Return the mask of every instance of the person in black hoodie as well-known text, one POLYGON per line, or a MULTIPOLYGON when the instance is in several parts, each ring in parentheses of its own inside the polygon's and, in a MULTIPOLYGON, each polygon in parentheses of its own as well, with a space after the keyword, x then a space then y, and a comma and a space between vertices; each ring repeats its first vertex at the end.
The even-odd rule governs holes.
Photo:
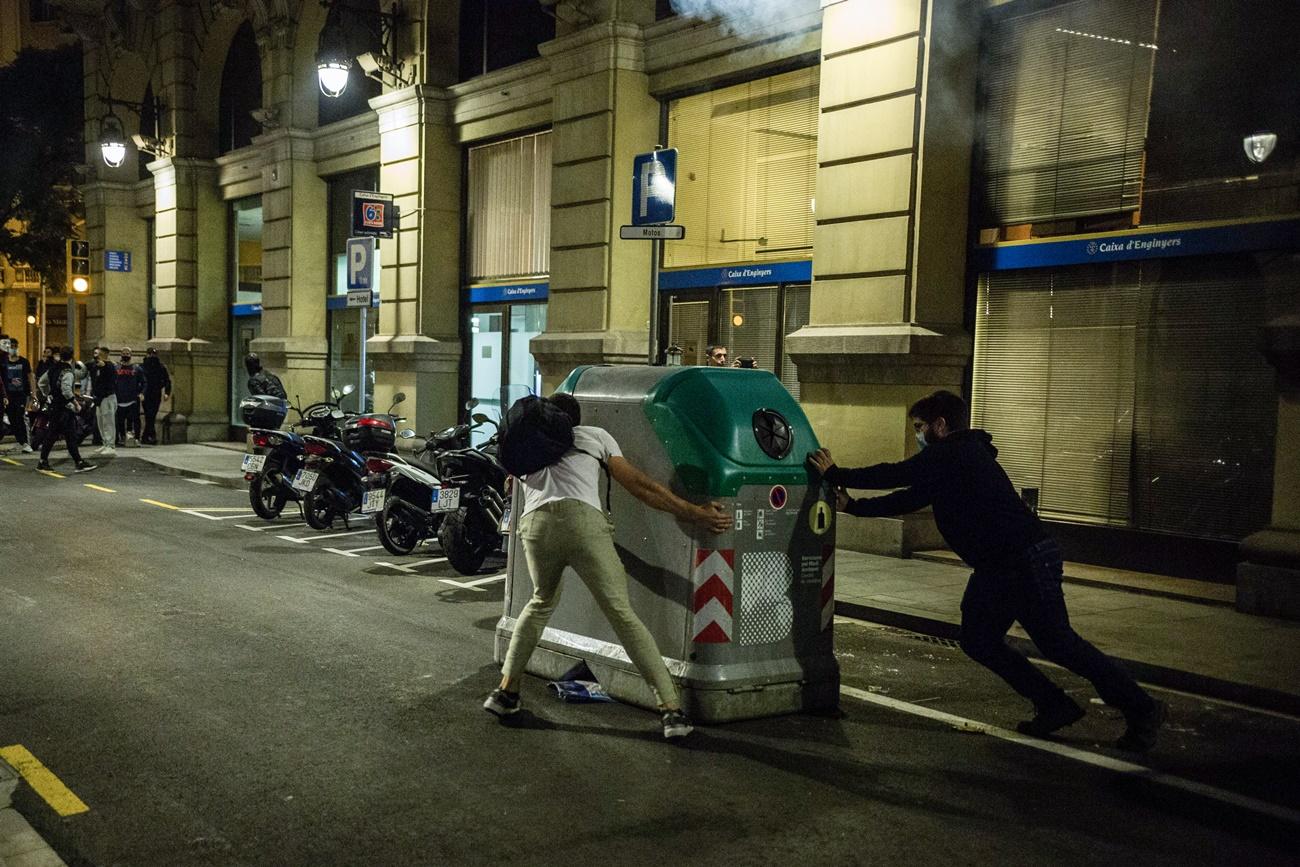
POLYGON ((997 451, 988 432, 969 429, 966 401, 949 391, 938 391, 916 402, 908 411, 921 451, 906 460, 853 469, 837 467, 826 448, 810 454, 809 462, 830 483, 839 487, 837 509, 858 516, 893 516, 932 506, 937 527, 950 546, 973 570, 962 601, 961 648, 969 656, 995 673, 1034 705, 1036 716, 1017 725, 1019 732, 1042 738, 1081 719, 1086 711, 1022 655, 1004 642, 1011 624, 1018 621, 1046 658, 1091 681, 1104 701, 1124 713, 1128 726, 1117 747, 1140 752, 1152 748, 1165 715, 1165 704, 1151 697, 1129 674, 1071 629, 1061 585, 1063 571, 1061 550, 1034 513, 1019 498, 1007 474, 996 460, 997 451), (842 488, 899 489, 877 498, 853 499, 842 488))
POLYGON ((156 421, 162 399, 166 396, 170 396, 172 387, 168 371, 158 356, 155 348, 151 347, 146 350, 146 356, 141 367, 145 378, 145 388, 143 400, 144 418, 144 430, 141 442, 148 445, 157 445, 156 421))

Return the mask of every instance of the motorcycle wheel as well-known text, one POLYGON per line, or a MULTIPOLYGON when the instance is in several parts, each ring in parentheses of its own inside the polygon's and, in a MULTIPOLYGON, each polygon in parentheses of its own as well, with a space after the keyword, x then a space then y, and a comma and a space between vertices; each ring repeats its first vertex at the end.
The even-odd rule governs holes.
POLYGON ((332 507, 328 501, 328 496, 318 488, 307 493, 302 500, 304 517, 308 525, 315 530, 328 530, 332 525, 334 515, 332 507))
POLYGON ((474 575, 479 571, 489 551, 487 547, 475 544, 467 527, 465 509, 447 515, 439 529, 438 536, 443 555, 457 572, 464 575, 474 575))
POLYGON ((250 504, 254 512, 261 518, 268 521, 273 520, 280 515, 286 500, 285 496, 274 483, 268 481, 263 475, 259 474, 250 482, 249 489, 250 504))
POLYGON ((379 539, 386 550, 395 555, 404 556, 411 553, 420 540, 419 530, 402 513, 400 509, 394 508, 395 501, 388 500, 380 514, 376 516, 376 527, 379 539))

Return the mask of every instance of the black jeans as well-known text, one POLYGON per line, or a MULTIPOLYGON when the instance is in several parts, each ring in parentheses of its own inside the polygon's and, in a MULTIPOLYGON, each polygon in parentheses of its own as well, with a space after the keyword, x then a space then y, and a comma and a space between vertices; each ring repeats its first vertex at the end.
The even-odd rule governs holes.
POLYGON ((60 435, 64 436, 68 452, 76 464, 80 465, 83 461, 77 446, 76 423, 76 417, 69 407, 52 407, 48 418, 47 435, 41 447, 40 460, 46 462, 56 441, 60 435))
POLYGON ((126 435, 128 431, 138 442, 140 435, 140 414, 138 402, 134 402, 124 405, 119 402, 116 418, 116 427, 117 445, 126 445, 126 435))
POLYGON ((1080 636, 1071 628, 1061 585, 1063 571, 1061 550, 1054 539, 1045 539, 994 568, 979 569, 971 576, 962 603, 961 646, 966 654, 998 675, 1040 711, 1064 699, 1064 691, 1019 653, 1006 644, 1005 636, 1012 623, 1018 621, 1046 658, 1092 682, 1102 700, 1130 716, 1147 712, 1155 705, 1153 699, 1120 666, 1080 636))
POLYGON ((153 395, 146 393, 143 399, 144 421, 143 442, 155 445, 157 441, 156 428, 156 420, 162 399, 161 394, 153 395))
POLYGON ((5 413, 10 431, 20 445, 28 443, 25 421, 25 406, 27 398, 23 395, 7 395, 8 402, 5 408, 5 413))

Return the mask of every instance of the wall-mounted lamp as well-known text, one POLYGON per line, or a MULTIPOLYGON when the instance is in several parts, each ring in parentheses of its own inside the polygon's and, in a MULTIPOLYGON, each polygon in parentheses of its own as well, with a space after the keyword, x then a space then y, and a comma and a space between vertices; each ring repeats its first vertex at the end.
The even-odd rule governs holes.
POLYGON ((1243 140, 1243 147, 1248 158, 1255 163, 1263 163, 1273 151, 1277 143, 1278 138, 1276 134, 1268 132, 1259 132, 1246 136, 1243 140))
POLYGON ((113 168, 120 167, 125 160, 127 139, 122 122, 112 110, 114 106, 126 108, 143 119, 146 111, 151 111, 154 129, 152 137, 134 133, 130 138, 139 150, 159 157, 170 155, 170 147, 159 137, 159 127, 162 110, 161 102, 155 97, 148 103, 115 99, 110 95, 98 99, 110 108, 100 123, 100 142, 101 155, 106 165, 113 168))
POLYGON ((376 12, 344 5, 340 0, 321 0, 328 11, 326 21, 319 35, 316 59, 319 87, 325 96, 335 98, 341 96, 346 89, 351 68, 355 58, 366 75, 382 82, 386 75, 394 86, 407 86, 414 83, 414 75, 407 79, 403 63, 397 55, 397 32, 402 19, 401 4, 394 4, 391 12, 376 12), (344 23, 345 16, 364 25, 368 31, 368 44, 360 47, 352 44, 348 30, 344 23))
POLYGON ((125 133, 122 123, 110 109, 109 113, 101 120, 99 141, 102 157, 106 165, 113 168, 120 167, 124 161, 127 147, 125 133))

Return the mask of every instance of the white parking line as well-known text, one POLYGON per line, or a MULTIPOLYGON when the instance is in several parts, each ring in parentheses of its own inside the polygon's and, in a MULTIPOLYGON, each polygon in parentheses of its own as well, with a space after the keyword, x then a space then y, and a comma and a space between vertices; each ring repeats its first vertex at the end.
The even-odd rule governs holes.
POLYGON ((446 562, 447 557, 439 557, 415 562, 410 564, 396 564, 380 561, 376 561, 375 565, 388 567, 406 573, 415 573, 415 567, 437 563, 446 562))
POLYGON ((438 579, 443 583, 451 585, 462 589, 466 589, 481 592, 487 592, 482 585, 498 582, 505 579, 507 573, 503 573, 467 582, 461 582, 450 579, 438 579))
POLYGON ((195 484, 202 485, 215 485, 216 482, 209 480, 205 479, 193 478, 185 478, 185 481, 195 484))
POLYGON ((999 727, 848 686, 840 686, 841 694, 866 702, 944 723, 964 732, 976 732, 1073 760, 1085 764, 1142 779, 1228 804, 1293 824, 1300 824, 1299 811, 1169 774, 1141 765, 1084 750, 1057 742, 1030 737, 999 727))
POLYGON ((261 532, 276 529, 282 529, 305 526, 305 521, 298 521, 296 522, 270 523, 263 526, 255 526, 243 524, 234 525, 237 527, 253 532, 261 532))
POLYGON ((330 547, 323 548, 322 550, 348 557, 358 557, 362 556, 358 552, 374 550, 383 548, 383 544, 351 549, 342 549, 330 547))
POLYGON ((217 521, 235 519, 246 519, 257 515, 253 512, 245 511, 241 514, 215 516, 206 514, 202 511, 194 509, 184 509, 182 513, 210 520, 217 521))
POLYGON ((373 528, 332 534, 320 536, 295 537, 281 535, 276 537, 284 540, 302 544, 336 538, 351 536, 373 532, 373 528))

